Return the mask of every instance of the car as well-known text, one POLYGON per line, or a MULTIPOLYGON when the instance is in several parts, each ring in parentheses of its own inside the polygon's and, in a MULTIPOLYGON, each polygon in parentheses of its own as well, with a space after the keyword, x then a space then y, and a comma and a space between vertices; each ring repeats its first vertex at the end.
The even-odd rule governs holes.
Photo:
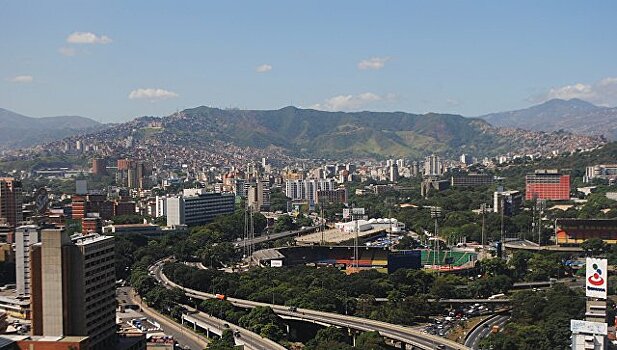
POLYGON ((488 323, 484 323, 483 326, 483 328, 489 328, 489 327, 488 323))

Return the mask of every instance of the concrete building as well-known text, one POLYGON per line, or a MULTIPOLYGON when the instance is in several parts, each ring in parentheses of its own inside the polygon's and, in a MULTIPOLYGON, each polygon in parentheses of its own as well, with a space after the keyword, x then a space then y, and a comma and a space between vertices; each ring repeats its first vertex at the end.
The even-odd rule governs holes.
POLYGON ((335 188, 335 184, 334 179, 330 178, 328 179, 298 180, 287 180, 285 186, 285 195, 292 200, 299 201, 306 201, 310 203, 317 203, 317 191, 334 190, 335 188))
POLYGON ((233 214, 235 207, 235 196, 232 194, 227 194, 208 192, 202 189, 193 189, 189 190, 184 190, 183 196, 167 197, 167 225, 171 226, 186 225, 190 226, 207 224, 212 221, 215 217, 226 214, 233 214))
POLYGON ((451 178, 451 187, 470 187, 491 185, 494 181, 494 176, 489 174, 482 174, 470 173, 472 174, 467 174, 453 175, 451 178))
POLYGON ((399 168, 397 164, 396 163, 392 163, 389 168, 389 180, 390 182, 394 182, 398 181, 399 175, 399 168))
POLYGON ((163 196, 156 196, 155 201, 155 210, 154 217, 158 217, 167 216, 167 197, 163 196))
POLYGON ((23 220, 22 201, 22 186, 21 181, 8 177, 0 178, 0 221, 6 221, 13 229, 18 226, 23 220))
POLYGON ((583 180, 586 184, 597 178, 611 181, 615 181, 617 178, 617 164, 602 164, 598 165, 592 166, 587 166, 585 175, 583 180))
POLYGON ((269 210, 270 204, 270 196, 269 181, 257 181, 256 183, 252 184, 249 188, 247 192, 247 204, 255 211, 265 211, 269 210))
POLYGON ((439 157, 435 155, 431 155, 427 157, 426 156, 424 163, 424 175, 427 176, 439 176, 443 174, 443 167, 441 161, 439 157))
POLYGON ((31 262, 32 274, 31 295, 32 317, 32 335, 51 337, 74 336, 88 336, 89 349, 100 350, 114 348, 116 326, 115 319, 115 294, 114 237, 94 234, 70 238, 63 230, 51 229, 42 229, 41 234, 41 243, 33 246, 31 262))
POLYGON ((30 250, 31 246, 39 242, 40 236, 40 227, 33 225, 26 226, 21 226, 16 229, 15 236, 16 289, 16 294, 19 296, 26 296, 30 295, 30 281, 31 277, 30 268, 30 250))
POLYGON ((334 190, 318 190, 317 192, 316 203, 320 204, 325 203, 327 204, 332 203, 347 203, 347 189, 343 187, 342 188, 338 188, 334 190))
POLYGON ((553 200, 569 200, 570 196, 570 176, 561 174, 557 169, 545 169, 543 170, 536 170, 534 174, 530 174, 526 175, 526 188, 525 199, 528 200, 540 199, 553 200))
POLYGON ((106 163, 105 159, 101 158, 93 158, 92 163, 92 167, 91 171, 93 175, 102 175, 106 174, 106 163))
POLYGON ((493 201, 493 211, 496 213, 501 213, 502 207, 503 205, 503 211, 504 215, 510 216, 515 214, 519 211, 522 206, 523 202, 523 197, 521 192, 513 190, 511 191, 495 191, 493 201))

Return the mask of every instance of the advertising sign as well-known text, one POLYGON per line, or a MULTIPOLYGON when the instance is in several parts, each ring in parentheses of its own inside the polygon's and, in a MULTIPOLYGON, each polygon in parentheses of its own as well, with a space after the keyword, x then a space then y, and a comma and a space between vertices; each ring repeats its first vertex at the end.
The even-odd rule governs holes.
POLYGON ((607 323, 594 322, 579 320, 571 320, 571 329, 572 333, 577 334, 583 333, 587 334, 604 335, 608 335, 607 323))
POLYGON ((607 259, 586 258, 586 296, 589 297, 605 299, 607 298, 607 259))
POLYGON ((271 263, 271 267, 282 267, 283 265, 283 261, 281 260, 271 260, 270 263, 271 263))

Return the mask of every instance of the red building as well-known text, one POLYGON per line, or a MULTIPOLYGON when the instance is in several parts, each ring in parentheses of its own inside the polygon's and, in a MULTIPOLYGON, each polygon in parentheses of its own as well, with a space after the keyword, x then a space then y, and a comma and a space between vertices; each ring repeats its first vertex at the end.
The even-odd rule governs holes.
POLYGON ((537 171, 533 174, 526 175, 526 188, 525 199, 528 200, 538 199, 555 200, 570 200, 570 176, 561 174, 556 170, 535 170, 537 171))
POLYGON ((92 170, 93 175, 102 175, 106 173, 106 163, 104 159, 100 158, 93 158, 92 163, 92 167, 91 172, 92 170))
POLYGON ((0 221, 5 221, 13 228, 18 227, 23 220, 22 201, 22 186, 21 181, 11 178, 4 178, 0 177, 0 221))
POLYGON ((72 219, 74 220, 78 220, 83 219, 86 215, 88 210, 87 209, 87 200, 85 196, 73 195, 71 199, 72 203, 72 219))

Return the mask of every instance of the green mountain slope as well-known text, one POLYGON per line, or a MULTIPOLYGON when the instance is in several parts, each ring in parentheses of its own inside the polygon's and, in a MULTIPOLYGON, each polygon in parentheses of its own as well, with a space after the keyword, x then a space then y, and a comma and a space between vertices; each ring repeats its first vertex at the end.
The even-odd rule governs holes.
POLYGON ((547 134, 509 130, 508 132, 493 127, 484 120, 456 115, 431 113, 422 115, 399 112, 328 112, 290 107, 274 110, 225 110, 203 106, 186 110, 161 119, 165 131, 159 135, 175 142, 185 143, 218 140, 241 146, 264 148, 271 146, 279 147, 299 156, 318 157, 362 156, 381 157, 416 157, 432 153, 455 155, 465 152, 472 152, 477 155, 493 155, 514 150, 521 151, 523 145, 532 151, 541 145, 550 144, 547 134))

